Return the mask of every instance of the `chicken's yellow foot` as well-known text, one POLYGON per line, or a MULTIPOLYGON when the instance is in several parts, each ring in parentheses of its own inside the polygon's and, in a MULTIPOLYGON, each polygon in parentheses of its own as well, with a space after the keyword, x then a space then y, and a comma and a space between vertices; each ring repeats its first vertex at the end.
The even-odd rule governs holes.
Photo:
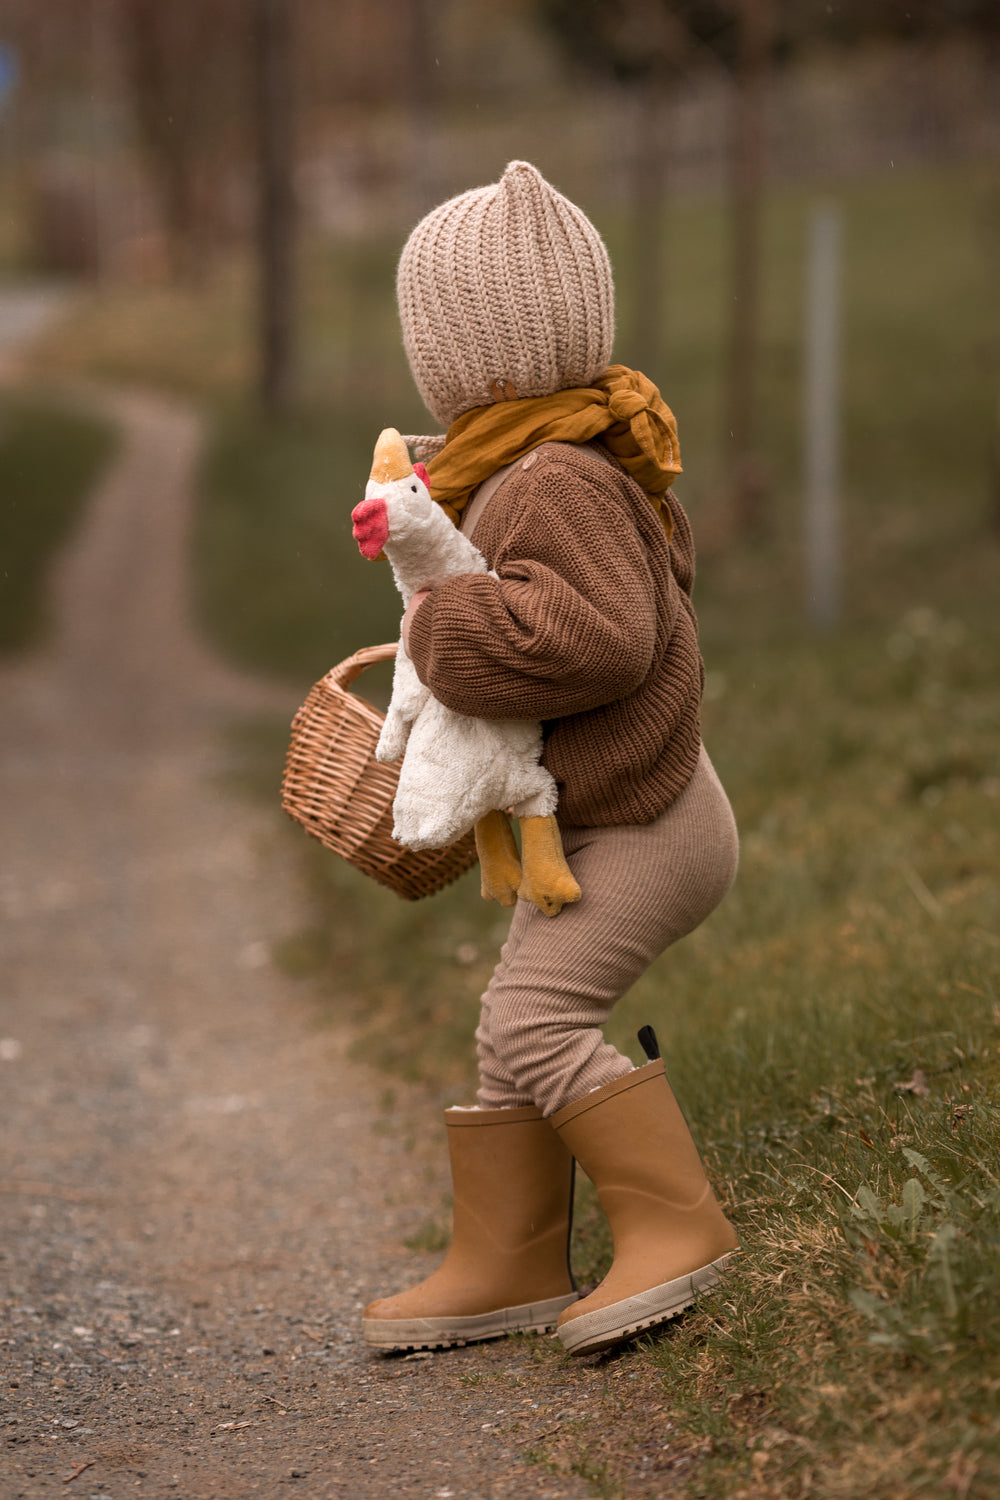
POLYGON ((555 816, 520 817, 522 878, 517 894, 522 899, 532 901, 545 915, 556 916, 564 905, 579 901, 581 890, 566 862, 559 829, 555 816))
POLYGON ((505 907, 512 907, 515 903, 522 876, 521 865, 515 840, 506 815, 495 809, 484 815, 475 825, 475 837, 481 871, 481 891, 483 899, 495 900, 505 907))

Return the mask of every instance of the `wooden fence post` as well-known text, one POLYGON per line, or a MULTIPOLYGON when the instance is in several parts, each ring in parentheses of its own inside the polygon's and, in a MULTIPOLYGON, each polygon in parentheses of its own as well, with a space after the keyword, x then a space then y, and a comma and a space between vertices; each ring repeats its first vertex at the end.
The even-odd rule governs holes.
POLYGON ((810 223, 805 292, 804 427, 805 472, 804 521, 805 565, 808 616, 814 627, 827 631, 838 625, 841 616, 839 411, 840 277, 842 225, 840 209, 832 204, 817 205, 810 223))

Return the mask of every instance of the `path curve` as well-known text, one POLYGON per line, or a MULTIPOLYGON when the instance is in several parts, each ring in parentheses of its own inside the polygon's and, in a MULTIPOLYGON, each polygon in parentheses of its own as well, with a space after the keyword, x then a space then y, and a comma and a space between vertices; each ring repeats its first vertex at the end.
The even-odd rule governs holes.
POLYGON ((423 1102, 403 1091, 392 1115, 379 1106, 384 1084, 348 1059, 346 1033, 317 1029, 316 998, 269 966, 269 944, 309 920, 294 841, 276 810, 251 808, 224 790, 221 729, 233 713, 293 708, 285 693, 224 668, 191 629, 186 560, 200 425, 192 410, 156 395, 87 393, 120 427, 123 442, 52 582, 56 625, 46 650, 0 668, 0 1245, 3 1438, 0 1500, 66 1496, 248 1500, 289 1485, 312 1497, 584 1497, 592 1487, 524 1464, 523 1451, 601 1399, 606 1380, 594 1370, 538 1361, 530 1340, 395 1361, 369 1355, 357 1340, 360 1305, 434 1264, 401 1248, 446 1187, 442 1160, 405 1144, 423 1102))

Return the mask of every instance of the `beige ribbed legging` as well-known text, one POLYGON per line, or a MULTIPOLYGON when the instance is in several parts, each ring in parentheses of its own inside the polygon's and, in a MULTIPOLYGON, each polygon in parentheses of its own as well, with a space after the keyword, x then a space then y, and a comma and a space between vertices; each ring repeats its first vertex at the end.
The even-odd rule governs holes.
POLYGON ((602 1029, 614 1005, 662 951, 698 926, 720 902, 735 878, 738 855, 736 827, 728 799, 703 748, 693 779, 678 799, 652 824, 597 828, 562 826, 564 850, 582 892, 581 900, 550 919, 530 903, 518 901, 506 944, 483 1001, 477 1038, 480 1072, 479 1107, 491 1109, 535 1104, 547 1115, 633 1069, 631 1062, 604 1040, 602 1029))

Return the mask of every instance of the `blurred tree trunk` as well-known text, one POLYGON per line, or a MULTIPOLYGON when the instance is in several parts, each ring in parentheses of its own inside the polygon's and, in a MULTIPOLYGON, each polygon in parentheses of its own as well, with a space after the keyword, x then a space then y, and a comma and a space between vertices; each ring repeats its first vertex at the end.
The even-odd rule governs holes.
POLYGON ((257 250, 258 254, 260 343, 259 392, 263 408, 274 415, 288 409, 293 399, 295 298, 294 255, 295 228, 293 94, 293 44, 290 0, 254 0, 253 36, 258 182, 257 250))
POLYGON ((226 166, 237 140, 240 146, 244 118, 246 50, 241 41, 248 19, 244 0, 112 0, 117 8, 127 86, 138 134, 158 201, 171 269, 180 279, 199 279, 210 262, 210 252, 226 227, 226 166))
POLYGON ((177 96, 177 11, 172 22, 159 0, 122 0, 123 49, 137 127, 159 200, 171 269, 180 280, 196 276, 203 262, 199 253, 194 175, 190 158, 192 141, 177 96))
POLYGON ((406 65, 400 71, 398 84, 400 95, 405 101, 408 123, 405 163, 404 202, 408 217, 416 222, 438 202, 438 165, 442 143, 437 138, 438 97, 443 86, 436 37, 440 7, 431 0, 405 0, 402 19, 406 34, 406 65))
POLYGON ((667 297, 665 198, 668 186, 666 124, 669 107, 662 73, 657 69, 632 85, 632 107, 633 111, 630 196, 631 282, 632 302, 626 341, 632 362, 658 384, 663 378, 667 297))
POLYGON ((731 270, 732 302, 728 380, 727 424, 731 504, 736 527, 743 535, 761 530, 765 523, 765 482, 756 434, 756 382, 759 335, 760 276, 760 230, 768 66, 772 29, 772 0, 738 0, 739 48, 733 106, 731 270))

